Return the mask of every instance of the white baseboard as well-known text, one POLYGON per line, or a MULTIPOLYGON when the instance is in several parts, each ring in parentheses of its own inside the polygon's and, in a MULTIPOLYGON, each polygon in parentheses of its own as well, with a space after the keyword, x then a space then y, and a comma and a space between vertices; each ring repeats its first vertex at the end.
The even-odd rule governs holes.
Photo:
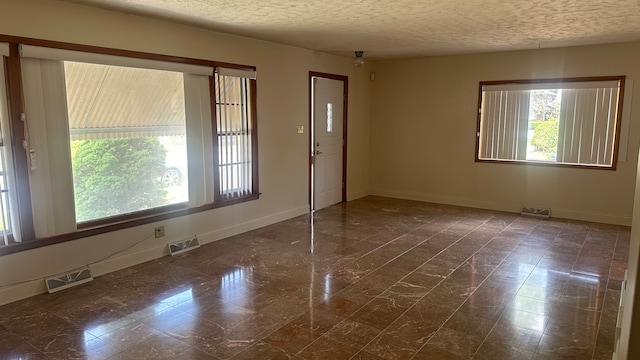
POLYGON ((0 305, 3 305, 47 292, 46 283, 45 285, 44 278, 31 281, 0 289, 0 305))
POLYGON ((225 228, 213 230, 213 231, 197 234, 201 244, 204 244, 222 239, 256 229, 296 217, 301 215, 308 214, 310 211, 309 205, 305 205, 294 209, 252 220, 244 223, 236 224, 225 228))
POLYGON ((347 196, 347 201, 351 201, 368 196, 371 194, 368 192, 356 192, 354 193, 348 193, 347 196))
MULTIPOLYGON (((308 213, 309 211, 308 205, 256 219, 207 232, 199 233, 195 234, 197 236, 201 245, 253 230, 308 213)), ((104 261, 91 266, 92 272, 94 276, 100 276, 115 271, 162 257, 168 255, 167 244, 162 244, 152 248, 148 248, 136 253, 127 254, 122 256, 104 261)), ((185 238, 195 235, 193 234, 186 234, 181 238, 185 238)))
MULTIPOLYGON (((519 213, 522 204, 503 203, 486 201, 480 201, 472 199, 449 197, 429 194, 417 193, 409 193, 390 191, 377 189, 372 191, 372 195, 402 199, 428 202, 451 205, 492 210, 519 213)), ((606 214, 602 213, 586 212, 578 210, 551 208, 551 217, 610 224, 627 226, 631 226, 631 216, 615 214, 606 214)))
MULTIPOLYGON (((306 205, 286 211, 270 215, 256 219, 207 232, 197 234, 201 244, 204 244, 222 239, 276 223, 309 213, 309 206, 306 205)), ((116 257, 91 265, 92 276, 96 277, 152 260, 168 255, 167 245, 164 243, 153 247, 134 252, 126 253, 116 257)), ((46 293, 46 287, 43 279, 50 274, 46 274, 40 279, 5 287, 0 289, 0 305, 6 304, 44 293, 46 293)), ((185 234, 184 238, 195 235, 193 234, 185 234)))

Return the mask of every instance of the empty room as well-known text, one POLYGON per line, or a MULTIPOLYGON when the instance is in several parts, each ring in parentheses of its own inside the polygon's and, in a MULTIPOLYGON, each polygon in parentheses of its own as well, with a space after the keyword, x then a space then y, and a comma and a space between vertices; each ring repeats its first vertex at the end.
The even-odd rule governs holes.
POLYGON ((640 198, 638 170, 640 92, 633 87, 640 74, 640 4, 636 1, 383 1, 25 0, 0 0, 0 273, 0 359, 640 359, 640 295, 635 294, 640 250, 640 198))

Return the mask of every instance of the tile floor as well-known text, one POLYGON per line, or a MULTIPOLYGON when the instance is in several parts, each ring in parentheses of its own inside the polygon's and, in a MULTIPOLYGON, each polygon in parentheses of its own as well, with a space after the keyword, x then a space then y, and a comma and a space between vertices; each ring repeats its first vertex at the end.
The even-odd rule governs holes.
POLYGON ((524 217, 513 214, 375 197, 369 197, 316 212, 312 220, 304 216, 213 243, 175 257, 166 257, 97 278, 93 282, 49 295, 42 295, 0 307, 0 359, 473 359, 611 359, 621 282, 626 266, 630 228, 592 223, 524 217))

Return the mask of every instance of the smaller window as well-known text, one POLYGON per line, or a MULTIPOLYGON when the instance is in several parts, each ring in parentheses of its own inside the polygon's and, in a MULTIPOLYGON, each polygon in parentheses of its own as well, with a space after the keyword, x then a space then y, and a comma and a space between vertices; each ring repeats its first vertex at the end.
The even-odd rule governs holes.
POLYGON ((257 193, 257 189, 254 181, 257 174, 256 161, 256 135, 255 131, 256 121, 253 105, 255 93, 255 72, 220 68, 218 68, 215 77, 215 89, 216 107, 215 111, 217 136, 219 189, 217 196, 222 200, 236 199, 257 193))
POLYGON ((617 155, 624 82, 624 77, 600 77, 590 78, 502 81, 480 82, 479 114, 477 136, 476 161, 492 161, 553 164, 614 169, 617 155))

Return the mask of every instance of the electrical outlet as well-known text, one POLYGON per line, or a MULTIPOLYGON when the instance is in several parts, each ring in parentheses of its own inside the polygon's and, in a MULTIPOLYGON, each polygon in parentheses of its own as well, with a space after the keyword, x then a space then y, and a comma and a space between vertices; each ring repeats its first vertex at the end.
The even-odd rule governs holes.
POLYGON ((155 238, 160 238, 165 236, 165 231, 164 226, 157 226, 159 227, 155 227, 154 232, 155 238))

